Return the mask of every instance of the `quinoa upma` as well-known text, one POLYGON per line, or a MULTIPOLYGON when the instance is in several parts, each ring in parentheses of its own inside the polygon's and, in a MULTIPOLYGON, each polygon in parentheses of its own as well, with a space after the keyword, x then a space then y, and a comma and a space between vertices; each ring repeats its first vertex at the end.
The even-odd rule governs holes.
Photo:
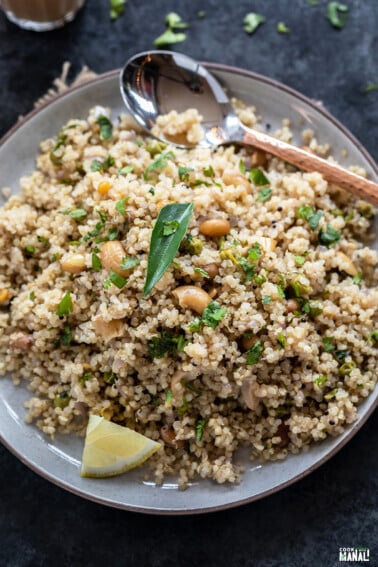
MULTIPOLYGON (((47 436, 58 432, 84 434, 90 412, 135 430, 164 445, 148 462, 159 484, 167 474, 176 474, 181 487, 197 475, 220 482, 238 482, 241 471, 236 452, 239 447, 249 447, 251 457, 265 461, 282 459, 328 437, 338 435, 358 418, 358 404, 373 391, 377 378, 377 254, 365 242, 375 210, 327 183, 318 173, 303 173, 276 158, 251 149, 232 146, 208 149, 179 149, 147 137, 126 114, 112 125, 107 109, 95 107, 86 120, 71 119, 53 139, 43 141, 35 172, 20 181, 21 193, 11 197, 0 211, 0 374, 11 373, 16 383, 25 379, 34 396, 26 403, 28 423, 34 422, 47 436), (158 268, 150 264, 167 260, 167 265, 153 285, 147 284, 158 268), (179 247, 177 253, 163 251, 164 237, 179 247), (160 239, 154 244, 151 231, 160 223, 160 239)), ((171 132, 183 135, 183 124, 193 140, 201 130, 196 112, 170 127, 171 132)), ((256 124, 255 110, 236 103, 240 118, 250 125, 256 124)), ((327 152, 308 131, 303 141, 315 152, 327 152)), ((290 127, 285 123, 277 136, 290 141, 290 127)))

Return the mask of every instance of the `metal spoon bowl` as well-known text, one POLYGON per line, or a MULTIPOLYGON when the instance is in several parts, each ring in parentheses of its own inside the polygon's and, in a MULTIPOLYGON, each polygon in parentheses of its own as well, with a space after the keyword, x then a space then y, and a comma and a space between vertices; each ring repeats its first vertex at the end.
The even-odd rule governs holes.
MULTIPOLYGON (((239 143, 254 146, 280 158, 306 171, 318 171, 327 180, 378 206, 378 184, 363 178, 333 163, 327 161, 305 150, 244 126, 237 117, 223 88, 211 73, 203 66, 188 56, 170 51, 150 51, 135 55, 127 62, 120 75, 120 88, 123 99, 130 112, 141 126, 151 133, 159 115, 164 115, 175 109, 179 113, 195 107, 203 118, 201 125, 204 131, 204 136, 196 146, 207 148, 229 143, 239 143)), ((190 144, 175 144, 180 147, 191 147, 190 144)), ((161 136, 164 141, 173 142, 161 136)))

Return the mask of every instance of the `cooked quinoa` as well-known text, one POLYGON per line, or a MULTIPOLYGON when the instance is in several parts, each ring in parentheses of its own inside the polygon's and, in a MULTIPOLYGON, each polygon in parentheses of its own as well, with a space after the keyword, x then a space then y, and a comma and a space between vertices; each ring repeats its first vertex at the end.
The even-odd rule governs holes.
MULTIPOLYGON (((95 107, 86 120, 71 119, 54 138, 43 142, 34 172, 20 180, 20 193, 11 197, 0 211, 0 375, 10 373, 17 384, 24 380, 33 395, 26 404, 26 419, 52 438, 57 433, 84 435, 89 412, 134 429, 163 445, 149 462, 156 482, 161 483, 166 475, 174 474, 183 488, 194 477, 210 478, 219 483, 239 481, 242 468, 236 450, 247 446, 252 459, 267 461, 282 459, 336 434, 358 419, 358 405, 373 391, 377 378, 377 254, 367 245, 374 209, 328 183, 317 173, 303 173, 288 164, 263 153, 235 146, 185 150, 165 145, 142 133, 126 114, 111 125, 109 109, 95 107), (152 230, 160 212, 171 203, 193 204, 194 210, 177 254, 157 284, 144 296, 152 230)), ((160 127, 171 134, 196 138, 201 132, 198 113, 194 111, 160 120, 160 127)), ((257 125, 255 110, 237 102, 239 117, 249 125, 257 125)), ((329 150, 306 131, 303 143, 323 155, 329 150)), ((276 135, 290 141, 290 126, 286 120, 276 135)), ((179 223, 166 224, 167 238, 178 229, 179 223)))

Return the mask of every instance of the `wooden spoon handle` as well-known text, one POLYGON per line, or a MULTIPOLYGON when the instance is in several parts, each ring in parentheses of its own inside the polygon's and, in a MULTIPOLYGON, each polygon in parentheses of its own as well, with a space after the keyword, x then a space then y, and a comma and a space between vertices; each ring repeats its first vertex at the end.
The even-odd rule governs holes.
POLYGON ((323 175, 324 179, 341 187, 359 197, 378 206, 378 184, 372 181, 359 176, 345 169, 337 164, 331 163, 320 157, 297 147, 257 131, 247 129, 243 137, 243 143, 248 144, 272 154, 297 167, 302 170, 311 172, 316 171, 323 175))

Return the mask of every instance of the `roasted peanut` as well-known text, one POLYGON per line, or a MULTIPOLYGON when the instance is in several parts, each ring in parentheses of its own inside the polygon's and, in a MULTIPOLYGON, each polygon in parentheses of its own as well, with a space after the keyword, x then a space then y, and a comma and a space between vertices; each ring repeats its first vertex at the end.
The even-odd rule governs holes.
POLYGON ((60 260, 60 264, 63 270, 73 274, 79 273, 86 268, 86 264, 84 255, 80 254, 75 254, 73 255, 65 256, 60 260))
POLYGON ((204 235, 210 237, 218 237, 227 235, 230 231, 231 227, 230 223, 227 219, 219 218, 215 218, 211 219, 208 219, 202 222, 199 227, 199 232, 204 235))
POLYGON ((212 299, 208 293, 200 288, 195 286, 181 286, 175 289, 172 293, 177 300, 181 308, 187 308, 191 309, 197 313, 201 314, 207 306, 211 301, 212 299))
POLYGON ((257 338, 255 335, 251 335, 248 333, 244 335, 243 334, 241 342, 242 348, 246 351, 247 351, 254 345, 257 340, 257 338))
POLYGON ((100 315, 93 322, 93 326, 95 330, 96 334, 100 335, 106 342, 114 338, 122 335, 123 331, 123 325, 122 320, 118 319, 111 320, 106 322, 100 315))
POLYGON ((102 266, 108 271, 112 271, 122 276, 126 276, 129 272, 129 270, 124 270, 120 268, 122 261, 126 254, 126 253, 121 242, 116 240, 108 241, 103 244, 101 248, 100 254, 100 258, 102 266))

